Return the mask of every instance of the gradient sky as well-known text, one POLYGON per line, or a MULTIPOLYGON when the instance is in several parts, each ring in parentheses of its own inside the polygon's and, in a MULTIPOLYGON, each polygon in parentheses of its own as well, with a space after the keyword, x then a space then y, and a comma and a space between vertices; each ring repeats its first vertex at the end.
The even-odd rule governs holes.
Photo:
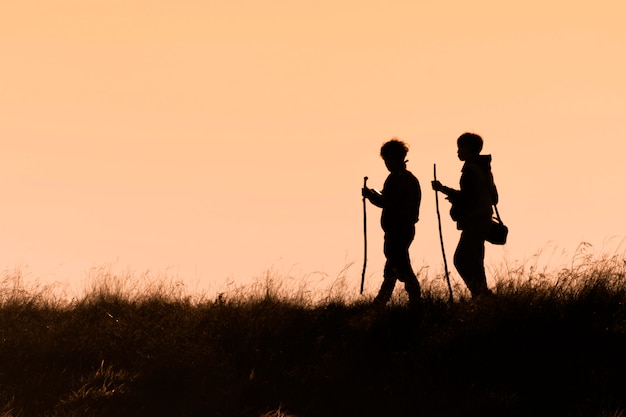
MULTIPOLYGON (((3 3, 0 15, 0 110, 1 268, 20 268, 39 280, 81 283, 90 268, 110 264, 122 269, 164 271, 187 281, 191 288, 206 289, 225 281, 244 282, 270 268, 313 279, 333 280, 349 263, 348 278, 357 286, 362 262, 361 178, 368 174, 370 186, 381 188, 387 173, 378 154, 381 143, 395 135, 410 144, 408 167, 423 184, 422 214, 411 253, 415 270, 428 266, 431 276, 442 270, 434 198, 430 185, 433 163, 437 163, 439 180, 456 187, 462 166, 456 157, 455 139, 466 130, 481 134, 485 140, 484 152, 493 154, 493 171, 501 195, 500 212, 512 231, 506 247, 488 247, 488 264, 523 262, 549 247, 564 248, 570 256, 580 242, 591 242, 597 250, 623 250, 626 116, 626 6, 620 1, 512 1, 224 0, 24 1, 3 3)), ((378 287, 384 261, 378 209, 369 205, 369 291, 378 287)), ((459 235, 449 217, 447 202, 441 201, 447 256, 451 258, 459 235)))

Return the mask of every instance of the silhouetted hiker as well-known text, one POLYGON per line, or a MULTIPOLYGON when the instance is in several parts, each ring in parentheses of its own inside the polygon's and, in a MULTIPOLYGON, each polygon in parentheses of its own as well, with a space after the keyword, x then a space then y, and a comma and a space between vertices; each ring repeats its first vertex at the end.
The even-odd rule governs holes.
POLYGON ((368 199, 375 205, 382 208, 381 225, 384 232, 384 252, 386 260, 383 276, 383 283, 374 301, 375 305, 384 306, 391 297, 397 280, 403 282, 412 308, 418 308, 421 298, 421 292, 419 283, 410 263, 409 248, 414 238, 415 230, 415 224, 418 220, 421 197, 421 190, 419 182, 415 176, 407 170, 405 158, 408 151, 407 144, 397 139, 392 139, 381 146, 380 154, 390 172, 385 182, 381 193, 366 187, 362 188, 362 196, 368 199))
POLYGON ((492 294, 487 285, 484 265, 485 247, 485 240, 491 226, 491 221, 493 212, 492 205, 498 203, 498 195, 491 170, 491 155, 480 155, 483 145, 483 140, 479 135, 472 133, 464 133, 457 139, 458 157, 464 163, 460 180, 460 191, 442 185, 439 181, 432 181, 432 188, 445 194, 452 205, 450 212, 451 216, 457 223, 457 229, 462 231, 454 256, 454 265, 470 291, 473 297, 492 294))

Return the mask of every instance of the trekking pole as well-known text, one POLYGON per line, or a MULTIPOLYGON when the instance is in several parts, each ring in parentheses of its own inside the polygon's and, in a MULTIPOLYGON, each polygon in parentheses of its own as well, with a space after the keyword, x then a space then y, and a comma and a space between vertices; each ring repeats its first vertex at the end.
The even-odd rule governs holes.
MULTIPOLYGON (((365 275, 367 260, 367 232, 366 209, 366 198, 364 197, 362 198, 363 208, 363 220, 364 242, 364 256, 362 273, 360 289, 360 294, 363 294, 365 275)), ((365 176, 364 179, 363 188, 366 188, 366 183, 369 177, 365 176)))
MULTIPOLYGON (((436 209, 438 221, 438 227, 444 266, 445 275, 449 291, 449 302, 452 303, 453 301, 453 294, 449 276, 448 268, 443 239, 440 213, 439 206, 438 195, 438 191, 435 191, 436 199, 436 209)), ((436 172, 436 164, 434 164, 434 180, 437 181, 436 172)))

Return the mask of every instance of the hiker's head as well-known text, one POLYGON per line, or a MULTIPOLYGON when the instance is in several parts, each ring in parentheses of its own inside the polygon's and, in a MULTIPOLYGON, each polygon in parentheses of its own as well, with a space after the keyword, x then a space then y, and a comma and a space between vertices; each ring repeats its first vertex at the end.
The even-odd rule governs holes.
POLYGON ((393 138, 382 145, 380 153, 387 167, 391 171, 395 171, 404 169, 406 165, 405 157, 406 157, 408 150, 408 146, 402 141, 396 138, 393 138))
POLYGON ((463 161, 470 159, 475 156, 479 155, 482 150, 483 146, 483 139, 479 135, 472 133, 464 133, 457 139, 458 155, 459 159, 463 161))

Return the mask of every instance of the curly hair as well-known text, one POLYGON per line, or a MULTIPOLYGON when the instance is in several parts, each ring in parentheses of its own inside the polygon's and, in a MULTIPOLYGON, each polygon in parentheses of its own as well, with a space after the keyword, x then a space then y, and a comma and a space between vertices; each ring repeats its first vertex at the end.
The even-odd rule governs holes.
POLYGON ((380 155, 383 159, 398 160, 404 160, 407 154, 408 150, 408 145, 402 141, 396 138, 392 138, 392 139, 383 144, 380 151, 380 155))
POLYGON ((466 148, 472 152, 476 154, 480 153, 483 147, 483 139, 478 134, 466 132, 461 135, 457 140, 457 146, 466 148))

